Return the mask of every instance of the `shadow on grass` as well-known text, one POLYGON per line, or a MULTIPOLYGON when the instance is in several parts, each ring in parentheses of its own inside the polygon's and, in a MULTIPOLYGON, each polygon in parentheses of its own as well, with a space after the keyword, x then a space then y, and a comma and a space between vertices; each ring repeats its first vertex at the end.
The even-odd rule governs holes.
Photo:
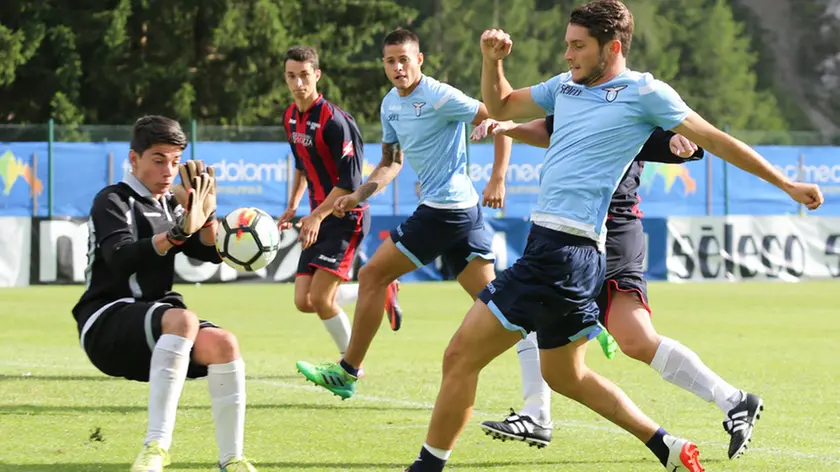
POLYGON ((13 375, 3 374, 5 375, 0 375, 0 381, 18 381, 22 382, 57 381, 63 382, 76 381, 89 381, 98 382, 121 381, 125 379, 106 376, 101 374, 83 375, 13 375))

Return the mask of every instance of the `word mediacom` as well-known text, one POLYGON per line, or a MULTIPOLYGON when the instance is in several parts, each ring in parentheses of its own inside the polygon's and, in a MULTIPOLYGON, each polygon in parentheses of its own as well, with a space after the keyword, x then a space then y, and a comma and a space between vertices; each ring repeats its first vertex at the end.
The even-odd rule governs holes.
MULTIPOLYGON (((506 192, 509 194, 532 194, 537 195, 539 192, 539 182, 542 163, 535 164, 527 163, 510 163, 506 175, 506 192)), ((486 184, 490 179, 493 167, 493 163, 483 164, 478 164, 474 163, 469 166, 469 175, 472 181, 476 184, 486 184)))
POLYGON ((778 170, 786 175, 789 179, 805 182, 819 184, 824 194, 836 194, 840 193, 840 164, 831 165, 823 164, 805 164, 801 165, 795 164, 787 165, 774 165, 778 170))

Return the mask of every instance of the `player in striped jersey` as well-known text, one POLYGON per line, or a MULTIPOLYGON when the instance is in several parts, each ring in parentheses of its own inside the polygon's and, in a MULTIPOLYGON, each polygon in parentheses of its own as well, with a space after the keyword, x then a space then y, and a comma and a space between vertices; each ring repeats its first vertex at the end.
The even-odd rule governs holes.
MULTIPOLYGON (((342 284, 350 279, 349 273, 358 247, 368 230, 370 222, 369 205, 361 204, 350 210, 342 218, 332 215, 335 200, 356 190, 362 181, 363 143, 360 131, 353 117, 318 93, 317 83, 321 76, 317 52, 309 46, 293 46, 285 55, 285 80, 294 97, 294 102, 285 110, 283 122, 294 156, 296 169, 292 195, 287 208, 279 219, 280 230, 289 229, 305 190, 308 188, 311 212, 296 224, 303 250, 300 257, 295 284, 295 305, 302 312, 317 313, 343 356, 350 339, 350 322, 340 305, 354 301, 358 294, 358 284, 342 284)), ((400 327, 402 315, 397 299, 397 281, 389 286, 385 306, 392 329, 396 331, 400 327)))

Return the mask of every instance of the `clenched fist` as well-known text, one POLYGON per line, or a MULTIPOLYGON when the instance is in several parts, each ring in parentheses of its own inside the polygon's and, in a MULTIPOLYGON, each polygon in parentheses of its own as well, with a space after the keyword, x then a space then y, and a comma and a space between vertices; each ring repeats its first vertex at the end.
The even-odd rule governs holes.
POLYGON ((502 30, 498 29, 488 29, 483 32, 481 36, 481 50, 485 59, 494 60, 501 60, 510 54, 512 47, 512 41, 509 35, 502 30))

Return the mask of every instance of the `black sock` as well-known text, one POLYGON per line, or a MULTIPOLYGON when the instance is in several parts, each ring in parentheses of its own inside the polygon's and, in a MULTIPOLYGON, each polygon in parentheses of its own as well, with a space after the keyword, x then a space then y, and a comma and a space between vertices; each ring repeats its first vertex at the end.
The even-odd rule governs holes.
POLYGON ((342 359, 340 362, 340 366, 348 373, 354 377, 358 377, 358 369, 352 366, 344 360, 342 359))
POLYGON ((419 457, 415 461, 407 470, 410 472, 442 472, 444 468, 446 461, 435 456, 424 447, 421 450, 419 457))
POLYGON ((646 446, 655 454, 662 464, 663 466, 666 465, 670 451, 668 447, 664 442, 664 436, 668 434, 661 426, 656 432, 651 439, 646 442, 646 446))

